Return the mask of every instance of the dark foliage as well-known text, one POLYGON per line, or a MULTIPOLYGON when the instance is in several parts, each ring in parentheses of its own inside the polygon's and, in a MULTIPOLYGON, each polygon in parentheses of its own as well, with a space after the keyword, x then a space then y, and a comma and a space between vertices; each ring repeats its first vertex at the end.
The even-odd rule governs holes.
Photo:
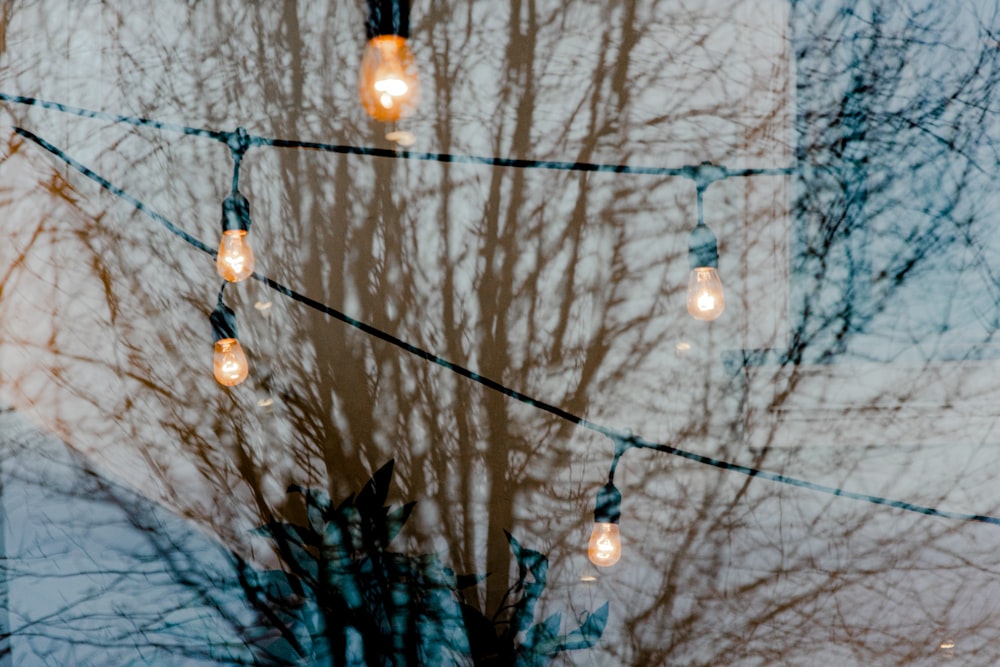
POLYGON ((261 614, 260 633, 252 638, 260 664, 387 665, 442 665, 469 664, 491 666, 543 667, 562 651, 594 647, 602 634, 608 617, 607 603, 586 617, 574 631, 560 635, 561 613, 557 613, 533 625, 535 607, 545 589, 549 561, 541 553, 525 548, 510 533, 505 533, 518 565, 518 577, 498 609, 490 618, 467 602, 461 592, 486 578, 480 575, 458 575, 443 565, 436 554, 400 554, 388 548, 412 513, 414 501, 392 509, 385 504, 394 467, 391 460, 373 475, 360 492, 335 505, 324 492, 292 485, 288 490, 304 498, 307 525, 275 520, 257 529, 274 541, 284 561, 286 570, 247 571, 243 578, 261 614))

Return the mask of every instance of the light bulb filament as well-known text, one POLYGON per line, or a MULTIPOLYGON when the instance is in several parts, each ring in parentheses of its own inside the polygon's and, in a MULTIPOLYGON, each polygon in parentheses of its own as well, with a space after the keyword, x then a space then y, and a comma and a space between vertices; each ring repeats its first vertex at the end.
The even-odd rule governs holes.
POLYGON ((393 77, 380 80, 375 82, 374 86, 375 90, 389 95, 395 97, 404 95, 409 90, 407 85, 403 80, 393 77))
POLYGON ((598 522, 594 524, 588 547, 588 557, 593 564, 602 567, 611 566, 618 562, 621 556, 621 543, 619 527, 617 523, 598 522))
POLYGON ((597 542, 597 549, 595 554, 598 559, 605 561, 612 557, 614 554, 614 546, 611 541, 606 535, 602 535, 597 542))
POLYGON ((241 255, 228 255, 223 257, 223 259, 226 263, 233 271, 238 273, 242 271, 246 263, 246 258, 241 255))
POLYGON ((722 283, 716 267, 698 267, 691 270, 687 295, 687 308, 690 315, 696 319, 706 321, 714 320, 720 316, 725 308, 725 298, 722 283))
POLYGON ((699 310, 704 311, 711 311, 715 306, 715 298, 709 293, 703 293, 698 296, 697 303, 699 310))

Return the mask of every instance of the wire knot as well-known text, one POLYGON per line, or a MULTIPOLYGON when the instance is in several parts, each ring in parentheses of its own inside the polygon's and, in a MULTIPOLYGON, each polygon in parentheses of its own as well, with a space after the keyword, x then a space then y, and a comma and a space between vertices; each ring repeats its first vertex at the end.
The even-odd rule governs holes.
POLYGON ((706 161, 692 168, 692 177, 695 182, 698 189, 703 190, 717 181, 726 179, 730 177, 730 172, 726 167, 714 164, 708 161, 706 161))
POLYGON ((234 156, 234 160, 237 156, 241 156, 248 150, 251 145, 250 136, 244 127, 238 127, 234 132, 230 132, 227 137, 227 143, 234 156))

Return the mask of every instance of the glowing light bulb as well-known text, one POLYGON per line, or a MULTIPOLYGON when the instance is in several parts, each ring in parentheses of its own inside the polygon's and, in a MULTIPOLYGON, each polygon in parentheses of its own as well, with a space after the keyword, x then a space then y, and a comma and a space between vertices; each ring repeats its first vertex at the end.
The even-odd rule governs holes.
POLYGON ((234 386, 240 384, 248 377, 249 369, 247 358, 237 338, 226 338, 214 342, 214 374, 217 381, 224 386, 234 386))
POLYGON ((615 523, 602 522, 594 524, 588 547, 588 558, 595 565, 602 567, 612 566, 618 562, 621 556, 621 543, 619 525, 615 523))
POLYGON ((689 314, 697 320, 710 321, 719 317, 725 309, 725 299, 722 283, 716 267, 694 267, 690 273, 687 295, 687 307, 689 314))
POLYGON ((590 561, 597 566, 606 567, 616 564, 622 556, 619 524, 621 513, 621 495, 610 480, 607 484, 600 489, 597 495, 594 513, 594 524, 588 546, 588 556, 590 561))
POLYGON ((248 377, 249 367, 246 355, 237 338, 237 330, 234 312, 223 303, 221 289, 218 304, 210 316, 210 322, 212 330, 214 343, 213 368, 216 380, 221 384, 228 387, 238 385, 248 377))
POLYGON ((690 235, 689 248, 690 273, 687 294, 687 309, 690 315, 697 320, 708 321, 714 320, 721 315, 725 307, 723 287, 717 270, 719 259, 718 242, 713 232, 702 222, 700 213, 701 197, 699 189, 699 222, 690 235))
POLYGON ((250 225, 249 201, 239 192, 235 190, 223 201, 222 228, 222 236, 217 257, 217 271, 222 278, 230 282, 238 282, 251 276, 254 271, 254 255, 247 238, 250 225))
POLYGON ((408 47, 406 38, 397 34, 380 34, 371 38, 368 42, 362 58, 359 79, 359 96, 363 107, 370 116, 381 122, 395 122, 415 108, 418 100, 418 77, 413 57, 408 47))
POLYGON ((254 268, 254 257, 252 249, 247 240, 247 231, 238 229, 223 231, 217 259, 217 269, 220 276, 230 282, 238 282, 252 275, 254 268))

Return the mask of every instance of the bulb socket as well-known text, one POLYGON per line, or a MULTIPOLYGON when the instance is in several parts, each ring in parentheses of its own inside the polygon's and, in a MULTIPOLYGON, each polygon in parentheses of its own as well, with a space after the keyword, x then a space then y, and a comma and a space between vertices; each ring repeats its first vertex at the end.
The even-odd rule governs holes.
POLYGON ((213 344, 218 341, 228 338, 238 339, 236 320, 234 311, 220 302, 210 316, 210 320, 213 336, 213 344))
POLYGON ((609 482, 600 489, 597 495, 594 514, 594 523, 604 523, 619 524, 621 516, 621 494, 613 484, 609 482))
POLYGON ((233 191, 224 201, 222 205, 222 218, 221 223, 223 232, 234 230, 249 231, 251 225, 249 202, 239 191, 233 191))
POLYGON ((689 240, 689 259, 691 269, 706 267, 718 268, 719 259, 718 242, 714 233, 704 224, 698 224, 691 233, 689 240))
POLYGON ((404 38, 409 38, 410 34, 409 25, 409 17, 410 5, 409 0, 368 0, 368 16, 366 22, 366 32, 368 41, 380 35, 397 35, 404 38))

